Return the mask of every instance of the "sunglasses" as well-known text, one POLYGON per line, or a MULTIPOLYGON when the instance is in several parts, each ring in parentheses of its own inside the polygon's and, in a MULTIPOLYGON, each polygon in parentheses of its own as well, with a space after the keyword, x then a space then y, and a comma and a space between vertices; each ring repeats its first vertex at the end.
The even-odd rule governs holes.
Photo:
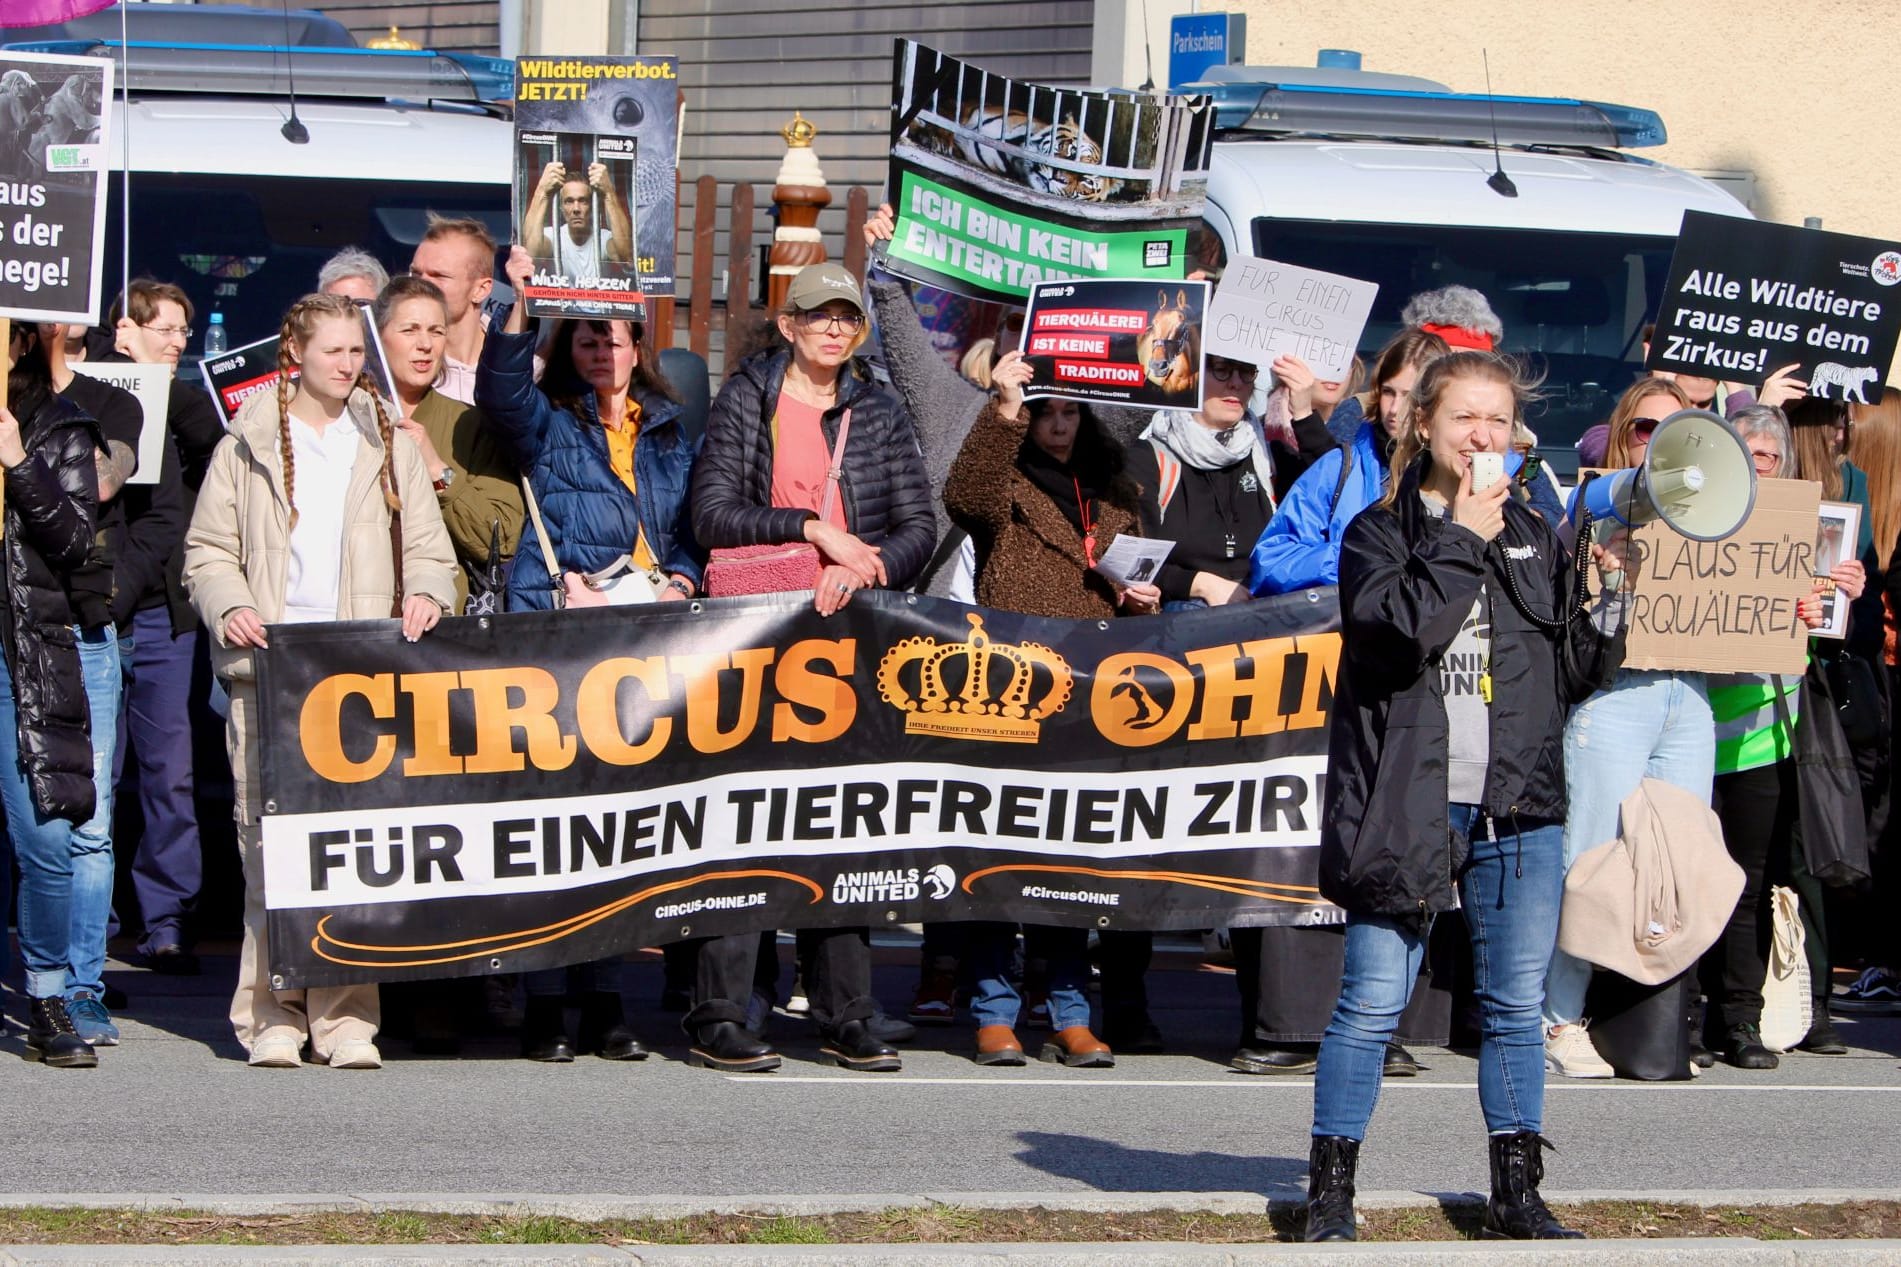
POLYGON ((1258 367, 1249 364, 1215 361, 1210 361, 1207 366, 1208 372, 1211 377, 1233 382, 1254 383, 1258 377, 1258 367))
POLYGON ((1634 418, 1631 423, 1632 434, 1647 441, 1657 428, 1661 425, 1660 420, 1648 418, 1634 418))

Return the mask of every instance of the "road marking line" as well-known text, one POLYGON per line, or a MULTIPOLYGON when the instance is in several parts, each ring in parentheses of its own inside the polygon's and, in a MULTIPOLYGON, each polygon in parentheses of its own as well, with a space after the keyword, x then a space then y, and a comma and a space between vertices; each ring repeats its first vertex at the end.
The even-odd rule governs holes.
MULTIPOLYGON (((758 1086, 820 1084, 862 1086, 969 1086, 986 1088, 1033 1088, 1094 1089, 1121 1087, 1199 1088, 1218 1087, 1254 1090, 1313 1089, 1313 1079, 1266 1078, 1237 1075, 1233 1078, 1196 1080, 1065 1078, 902 1077, 851 1075, 787 1075, 727 1074, 727 1081, 758 1086)), ((1824 1092, 1863 1093, 1901 1093, 1901 1085, 1855 1085, 1809 1084, 1761 1085, 1676 1082, 1651 1083, 1590 1080, 1578 1082, 1547 1083, 1546 1090, 1588 1092, 1667 1092, 1681 1089, 1705 1092, 1785 1093, 1824 1092)), ((1477 1083, 1455 1083, 1386 1079, 1381 1090, 1477 1090, 1477 1083)))

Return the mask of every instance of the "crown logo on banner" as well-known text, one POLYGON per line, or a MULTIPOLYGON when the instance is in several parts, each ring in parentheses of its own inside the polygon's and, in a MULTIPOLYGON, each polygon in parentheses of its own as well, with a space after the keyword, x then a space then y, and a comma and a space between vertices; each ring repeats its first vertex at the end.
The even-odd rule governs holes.
POLYGON ((914 637, 895 644, 884 656, 878 670, 878 686, 885 702, 908 713, 905 733, 974 740, 1025 743, 1037 742, 1042 721, 1063 709, 1072 691, 1073 675, 1069 665, 1055 651, 1037 644, 996 644, 985 630, 981 614, 970 612, 971 636, 962 642, 940 644, 932 637, 914 637))

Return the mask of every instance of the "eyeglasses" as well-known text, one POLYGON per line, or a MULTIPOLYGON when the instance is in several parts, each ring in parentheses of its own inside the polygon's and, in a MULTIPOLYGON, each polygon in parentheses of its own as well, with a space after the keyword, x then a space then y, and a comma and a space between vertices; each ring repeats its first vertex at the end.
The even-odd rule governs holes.
POLYGON ((866 319, 862 313, 830 313, 820 309, 802 311, 800 315, 801 322, 808 331, 822 331, 826 333, 841 332, 856 335, 863 327, 866 319))
POLYGON ((141 325, 140 328, 150 331, 165 339, 176 337, 188 342, 193 334, 193 328, 189 326, 175 326, 141 325))
POLYGON ((1780 465, 1781 455, 1778 451, 1767 451, 1751 449, 1750 454, 1755 467, 1759 473, 1766 473, 1774 470, 1780 465))
POLYGON ((1632 436, 1643 438, 1646 442, 1661 423, 1658 419, 1644 418, 1636 418, 1631 421, 1632 436))
POLYGON ((1259 372, 1257 367, 1241 363, 1211 361, 1208 366, 1208 372, 1211 377, 1233 382, 1253 383, 1257 381, 1259 372))

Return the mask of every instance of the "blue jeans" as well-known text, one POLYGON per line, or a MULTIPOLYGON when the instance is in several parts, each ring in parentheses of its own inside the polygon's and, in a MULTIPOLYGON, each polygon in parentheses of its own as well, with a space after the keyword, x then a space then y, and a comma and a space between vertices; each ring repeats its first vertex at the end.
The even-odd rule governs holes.
POLYGON ((72 868, 71 926, 66 995, 70 1000, 80 989, 103 994, 103 973, 115 875, 113 840, 114 772, 122 682, 118 638, 110 626, 80 632, 80 659, 90 714, 96 808, 92 817, 71 832, 72 868))
MULTIPOLYGON (((966 926, 965 959, 976 983, 969 1010, 977 1027, 996 1025, 1016 1026, 1022 1001, 1009 976, 1015 949, 1015 924, 974 921, 966 926)), ((1090 1024, 1090 1006, 1086 991, 1088 980, 1087 929, 1024 925, 1026 956, 1048 961, 1048 998, 1053 1030, 1090 1024)))
MULTIPOLYGON (((1545 1075, 1540 1011, 1546 970, 1555 941, 1562 890, 1562 826, 1547 822, 1497 822, 1495 840, 1474 805, 1451 805, 1451 827, 1474 835, 1469 861, 1458 879, 1459 894, 1472 945, 1475 992, 1480 1006, 1479 1098, 1489 1133, 1541 1130, 1545 1075)), ((1385 918, 1348 914, 1345 963, 1339 998, 1321 1045, 1316 1075, 1313 1135, 1363 1139, 1380 1091, 1385 1050, 1407 1005, 1426 946, 1427 932, 1385 918)))
MULTIPOLYGON (((6 818, 5 846, 0 846, 0 913, 8 910, 12 864, 17 861, 21 876, 18 927, 26 993, 34 999, 60 996, 67 985, 73 886, 73 826, 64 819, 43 817, 37 809, 21 762, 17 713, 10 670, 4 655, 0 655, 0 802, 6 818)), ((6 939, 0 930, 0 969, 4 969, 6 939)))
MULTIPOLYGON (((1648 776, 1688 790, 1707 803, 1711 799, 1715 754, 1714 724, 1702 673, 1622 670, 1608 690, 1597 692, 1574 711, 1565 730, 1564 749, 1568 802, 1563 861, 1567 873, 1579 855, 1618 837, 1620 804, 1648 776)), ((1554 950, 1547 981, 1543 1014, 1546 1025, 1572 1024, 1582 1019, 1593 968, 1590 962, 1554 950)))

